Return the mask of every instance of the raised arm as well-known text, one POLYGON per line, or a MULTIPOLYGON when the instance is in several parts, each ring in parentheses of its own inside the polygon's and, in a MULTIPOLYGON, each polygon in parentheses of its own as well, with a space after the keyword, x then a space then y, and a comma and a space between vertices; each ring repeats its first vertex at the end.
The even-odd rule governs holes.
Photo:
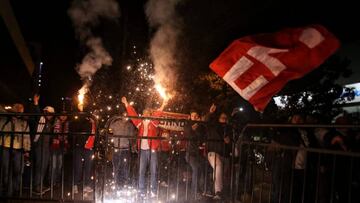
POLYGON ((216 110, 216 105, 214 104, 212 104, 209 110, 209 111, 203 118, 204 121, 209 121, 213 120, 214 114, 214 113, 216 110))
MULTIPOLYGON (((128 102, 126 98, 127 97, 122 97, 121 101, 124 105, 129 116, 138 116, 137 112, 135 110, 128 102)), ((137 128, 141 122, 141 119, 131 119, 131 120, 134 124, 137 128)))
POLYGON ((163 111, 163 110, 167 104, 167 100, 163 100, 162 104, 158 110, 159 111, 163 111))
MULTIPOLYGON (((40 96, 39 94, 35 94, 33 97, 33 101, 30 105, 28 111, 30 113, 41 113, 41 111, 39 107, 39 102, 40 96)), ((33 130, 36 126, 39 120, 39 116, 30 116, 29 119, 29 124, 31 129, 29 130, 33 130)))

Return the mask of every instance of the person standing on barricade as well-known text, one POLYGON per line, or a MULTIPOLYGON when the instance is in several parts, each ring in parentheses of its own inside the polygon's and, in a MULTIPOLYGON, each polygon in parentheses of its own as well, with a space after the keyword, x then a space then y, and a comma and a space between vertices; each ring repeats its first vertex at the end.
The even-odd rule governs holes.
MULTIPOLYGON (((33 192, 37 195, 41 195, 50 190, 49 186, 43 184, 46 173, 48 169, 50 157, 50 141, 54 128, 54 117, 51 115, 47 115, 45 116, 41 116, 38 122, 37 126, 36 133, 33 139, 34 160, 35 165, 34 186, 35 188, 33 192)), ((47 114, 51 114, 55 113, 55 109, 51 106, 47 106, 43 109, 43 113, 47 114)))
MULTIPOLYGON (((70 133, 80 133, 72 135, 73 152, 74 182, 73 189, 73 193, 79 193, 79 187, 83 186, 83 192, 88 193, 93 192, 92 177, 91 173, 93 165, 94 153, 93 151, 95 135, 96 128, 95 121, 87 115, 81 114, 78 116, 76 116, 70 124, 70 133)), ((83 112, 83 105, 78 105, 79 112, 83 112)))
MULTIPOLYGON (((34 138, 37 131, 37 128, 40 116, 36 115, 37 116, 30 116, 28 119, 30 132, 31 142, 33 145, 34 138)), ((28 107, 27 110, 28 113, 34 113, 38 114, 42 113, 39 107, 40 94, 34 94, 32 102, 28 107)), ((32 158, 34 155, 33 153, 33 155, 32 158)))
POLYGON ((214 187, 215 193, 214 199, 223 199, 224 195, 223 192, 223 182, 225 171, 229 170, 229 159, 231 152, 231 144, 232 130, 231 126, 227 124, 228 117, 225 112, 220 113, 219 117, 215 117, 216 106, 213 104, 210 108, 209 113, 205 117, 205 121, 207 121, 208 139, 212 140, 207 143, 208 156, 208 160, 210 164, 213 169, 214 187))
MULTIPOLYGON (((115 119, 109 126, 109 130, 113 136, 111 139, 114 147, 113 159, 112 157, 113 170, 116 186, 119 187, 124 186, 130 183, 129 175, 130 173, 131 146, 132 140, 129 138, 124 138, 120 136, 128 136, 132 137, 135 136, 135 130, 133 124, 125 117, 115 119)), ((128 115, 125 113, 123 113, 123 116, 128 115)))
MULTIPOLYGON (((0 137, 1 155, 0 196, 8 195, 6 196, 18 195, 21 188, 20 187, 22 174, 22 170, 24 162, 24 158, 28 158, 31 145, 30 139, 28 122, 21 117, 20 115, 9 117, 0 127, 2 128, 0 130, 6 133, 1 133, 0 137)), ((11 110, 15 113, 24 113, 24 106, 21 104, 14 104, 11 110)))
POLYGON ((191 199, 197 199, 201 197, 199 193, 202 188, 204 174, 202 172, 201 167, 204 167, 204 159, 200 153, 200 148, 204 140, 206 131, 205 130, 205 126, 199 122, 201 120, 199 114, 193 109, 190 113, 190 120, 185 125, 184 129, 185 137, 189 139, 186 149, 186 155, 185 159, 191 167, 192 174, 191 183, 191 199))
MULTIPOLYGON (((137 145, 139 149, 140 154, 139 175, 139 183, 140 196, 141 198, 145 197, 146 193, 145 184, 145 179, 146 169, 149 164, 150 166, 150 172, 151 176, 150 181, 150 193, 151 197, 155 197, 157 193, 157 177, 158 157, 157 152, 160 145, 160 140, 154 139, 146 139, 142 138, 137 140, 137 145)), ((134 124, 138 129, 138 137, 157 137, 158 135, 157 129, 159 122, 158 120, 143 119, 131 119, 134 124)), ((129 116, 138 116, 135 110, 127 101, 126 97, 122 97, 121 101, 125 106, 129 116)), ((150 109, 145 109, 143 112, 143 116, 146 117, 152 116, 156 117, 165 105, 165 101, 158 111, 152 113, 150 109)))
MULTIPOLYGON (((52 136, 51 141, 50 149, 51 153, 51 173, 52 179, 54 184, 60 184, 61 180, 61 174, 63 166, 63 161, 64 153, 68 150, 69 146, 68 140, 69 126, 69 122, 66 115, 62 115, 55 119, 54 132, 55 133, 59 133, 52 136)), ((65 114, 67 112, 61 112, 65 114)))

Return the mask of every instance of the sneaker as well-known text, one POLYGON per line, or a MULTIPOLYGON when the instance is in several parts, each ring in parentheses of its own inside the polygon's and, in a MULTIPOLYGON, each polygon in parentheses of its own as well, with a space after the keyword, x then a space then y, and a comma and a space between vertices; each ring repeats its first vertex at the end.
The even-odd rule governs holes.
POLYGON ((32 193, 36 195, 41 195, 41 191, 39 190, 35 190, 37 189, 33 190, 33 192, 32 193))
POLYGON ((85 191, 83 192, 89 193, 93 192, 93 190, 90 186, 86 186, 83 190, 85 191))
POLYGON ((164 181, 163 180, 160 184, 160 186, 164 187, 168 187, 168 184, 164 181))
POLYGON ((222 199, 222 195, 221 192, 216 192, 214 197, 212 198, 215 200, 221 200, 222 199))
POLYGON ((213 198, 214 196, 212 193, 207 191, 208 192, 204 192, 203 191, 202 196, 207 197, 213 198))
POLYGON ((78 191, 78 186, 76 185, 74 185, 73 188, 73 193, 76 194, 80 191, 78 191))
POLYGON ((150 198, 154 199, 157 198, 157 193, 155 192, 151 192, 150 194, 150 198))
POLYGON ((202 200, 203 198, 203 197, 202 193, 197 193, 195 199, 196 200, 202 200))
POLYGON ((216 195, 212 198, 215 200, 221 200, 223 198, 219 195, 216 195))
POLYGON ((146 193, 142 192, 139 192, 138 195, 138 199, 141 200, 145 200, 146 198, 146 193))

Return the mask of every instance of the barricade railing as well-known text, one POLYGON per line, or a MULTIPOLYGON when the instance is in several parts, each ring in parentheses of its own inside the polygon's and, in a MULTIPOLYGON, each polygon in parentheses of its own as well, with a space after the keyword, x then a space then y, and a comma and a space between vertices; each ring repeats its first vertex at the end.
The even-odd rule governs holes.
MULTIPOLYGON (((359 125, 320 125, 268 124, 248 124, 242 129, 240 138, 237 143, 238 161, 234 164, 235 172, 235 192, 232 197, 232 201, 251 202, 336 202, 360 202, 358 197, 360 178, 359 173, 360 161, 359 144, 354 138, 353 148, 349 147, 345 151, 337 142, 330 143, 331 146, 318 146, 308 146, 302 142, 286 144, 281 144, 281 140, 276 142, 272 139, 266 143, 251 141, 252 129, 271 129, 272 132, 280 133, 285 131, 287 136, 292 136, 296 140, 296 133, 308 133, 308 138, 312 136, 318 139, 312 140, 319 144, 320 136, 309 135, 320 129, 328 129, 328 134, 323 135, 334 138, 341 133, 335 129, 359 129, 359 125)), ((357 136, 356 135, 341 135, 344 140, 348 140, 357 136)))
MULTIPOLYGON (((84 181, 80 178, 78 188, 74 180, 79 179, 73 173, 78 165, 83 173, 79 175, 84 177, 84 160, 80 158, 76 160, 74 159, 80 155, 75 153, 77 148, 74 140, 80 137, 89 137, 89 135, 94 135, 98 132, 91 132, 92 127, 77 131, 70 131, 67 123, 67 131, 54 132, 55 119, 66 116, 64 123, 87 117, 94 120, 93 124, 95 130, 97 124, 96 119, 90 114, 82 112, 76 113, 0 113, 0 160, 1 165, 0 172, 0 199, 2 200, 35 201, 49 202, 56 201, 88 201, 92 202, 95 198, 94 189, 95 185, 93 180, 87 189, 84 185, 84 181), (38 124, 42 117, 52 117, 47 124, 40 128, 38 124), (56 148, 51 148, 55 140, 56 137, 56 148), (30 145, 30 151, 26 149, 25 145, 30 145), (48 127, 52 130, 43 129, 48 127), (74 145, 70 146, 71 142, 74 145)), ((94 149, 88 149, 88 159, 94 160, 93 154, 94 149)), ((91 171, 91 179, 95 179, 94 177, 95 173, 91 171)), ((85 149, 79 151, 83 153, 85 149)))
MULTIPOLYGON (((154 137, 111 133, 110 124, 117 119, 130 118, 174 121, 175 122, 189 122, 189 120, 146 117, 128 117, 118 116, 108 120, 105 126, 95 132, 96 137, 94 149, 86 155, 91 156, 91 175, 91 187, 85 189, 85 182, 81 181, 80 185, 76 184, 75 168, 79 166, 83 170, 87 167, 82 159, 76 161, 75 157, 85 151, 75 150, 74 146, 68 149, 66 153, 64 148, 59 149, 63 165, 61 169, 60 184, 56 183, 52 174, 52 167, 40 175, 40 180, 45 176, 45 182, 41 181, 40 194, 34 194, 35 155, 32 150, 29 160, 24 160, 20 153, 21 174, 18 195, 1 193, 0 198, 5 199, 37 200, 56 201, 81 201, 122 202, 154 201, 163 202, 177 201, 181 202, 186 201, 190 202, 202 200, 208 202, 218 198, 231 202, 358 202, 360 161, 360 153, 354 152, 310 147, 306 146, 286 145, 280 143, 253 141, 251 129, 271 129, 276 132, 280 129, 349 128, 354 128, 358 129, 359 125, 311 125, 249 124, 244 126, 239 130, 231 130, 231 143, 226 145, 224 139, 190 139, 184 136, 154 137), (158 141, 170 144, 170 148, 166 150, 142 150, 141 145, 141 140, 158 141), (125 149, 114 146, 114 142, 119 139, 125 139, 129 141, 129 148, 125 149), (200 154, 190 156, 187 150, 190 144, 196 143, 200 154), (212 143, 221 143, 221 151, 208 151, 207 147, 212 143), (115 180, 118 172, 127 174, 126 180, 115 180), (143 173, 143 180, 139 181, 140 167, 150 168, 143 173), (181 147, 177 146, 179 142, 185 142, 185 146, 181 147), (41 191, 48 186, 50 191, 41 191), (152 172, 155 176, 155 184, 152 178, 152 172), (123 159, 114 159, 117 155, 123 159), (78 185, 77 194, 74 185, 78 185), (118 169, 126 168, 127 172, 118 169), (135 146, 139 140, 140 146, 135 146), (139 189, 139 183, 144 187, 139 189), (148 153, 144 159, 144 153, 148 153), (156 162, 156 166, 150 165, 156 162)), ((53 136, 60 135, 69 135, 69 142, 75 143, 74 138, 84 136, 88 136, 93 133, 70 131, 66 133, 42 132, 36 134, 53 136)), ((7 167, 8 172, 13 170, 14 161, 12 155, 18 153, 17 149, 10 150, 1 144, 1 163, 5 162, 4 153, 10 152, 7 167)), ((30 131, 14 131, 0 129, 2 144, 6 135, 15 136, 30 134, 30 131)), ((63 116, 64 114, 8 114, 1 113, 0 117, 27 116, 63 116)), ((95 118, 87 113, 79 114, 65 114, 74 120, 82 116, 95 118)), ((7 191, 9 186, 1 185, 2 192, 7 191)), ((6 167, 2 163, 1 176, 6 167)), ((81 176, 85 177, 86 170, 82 171, 81 176)), ((202 125, 207 125, 207 122, 197 122, 202 125)))

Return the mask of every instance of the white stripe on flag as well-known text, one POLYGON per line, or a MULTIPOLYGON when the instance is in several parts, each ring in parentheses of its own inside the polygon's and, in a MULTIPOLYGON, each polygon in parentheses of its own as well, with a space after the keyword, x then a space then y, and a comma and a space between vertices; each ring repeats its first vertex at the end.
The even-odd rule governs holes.
POLYGON ((325 40, 325 39, 321 33, 317 30, 313 28, 306 28, 302 33, 299 39, 299 41, 300 41, 310 48, 312 49, 313 48, 320 44, 321 42, 325 40))

